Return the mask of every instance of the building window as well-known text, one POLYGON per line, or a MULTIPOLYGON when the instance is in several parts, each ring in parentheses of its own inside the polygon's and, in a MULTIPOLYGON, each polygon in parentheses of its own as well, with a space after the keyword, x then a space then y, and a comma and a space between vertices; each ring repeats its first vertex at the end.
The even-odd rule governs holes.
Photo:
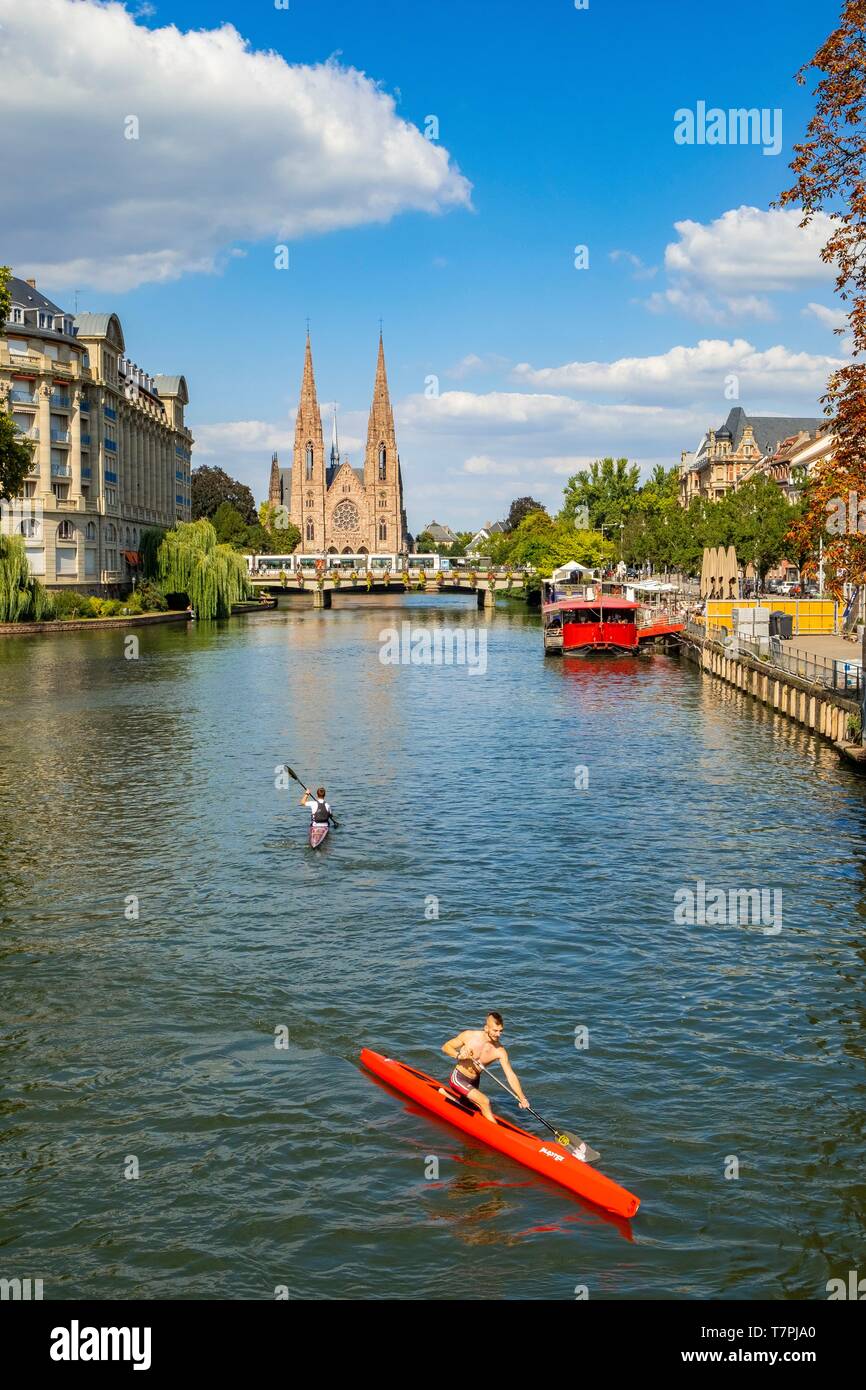
POLYGON ((306 480, 311 482, 313 475, 313 446, 311 442, 306 443, 305 456, 306 480))
POLYGON ((380 494, 378 500, 378 504, 379 508, 385 508, 387 505, 387 498, 385 494, 380 494))
POLYGON ((57 533, 58 539, 67 541, 75 539, 75 531, 71 522, 67 520, 63 520, 59 525, 57 533))
POLYGON ((20 522, 19 527, 20 534, 26 538, 31 539, 38 539, 41 533, 40 522, 34 519, 26 519, 20 522))
POLYGON ((384 481, 386 478, 386 450, 383 443, 379 445, 378 460, 378 473, 379 481, 384 481))
POLYGON ((385 522, 380 522, 378 530, 378 539, 381 541, 387 541, 387 526, 385 522))
POLYGON ((314 499, 312 495, 307 495, 305 505, 307 509, 312 509, 314 504, 314 499))
POLYGON ((115 527, 110 523, 105 530, 105 538, 106 542, 111 543, 115 542, 116 538, 116 534, 115 527))
POLYGON ((308 521, 306 524, 306 541, 314 541, 314 525, 312 521, 308 521))
POLYGON ((86 540, 91 541, 95 541, 96 537, 96 530, 94 522, 88 522, 86 528, 86 540))

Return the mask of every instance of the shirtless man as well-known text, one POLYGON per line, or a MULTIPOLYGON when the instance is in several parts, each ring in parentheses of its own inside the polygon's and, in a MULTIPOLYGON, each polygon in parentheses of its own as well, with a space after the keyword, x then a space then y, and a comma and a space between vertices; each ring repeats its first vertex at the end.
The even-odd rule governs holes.
MULTIPOLYGON (((478 1086, 482 1069, 496 1061, 500 1062, 507 1081, 518 1097, 521 1108, 527 1108, 529 1103, 523 1092, 520 1082, 510 1065, 506 1050, 498 1044, 504 1027, 502 1016, 497 1012, 489 1012, 483 1029, 465 1030, 443 1045, 442 1051, 457 1062, 449 1079, 451 1089, 477 1106, 488 1121, 497 1123, 489 1100, 483 1095, 478 1086)), ((443 1095, 448 1093, 441 1087, 443 1095)))

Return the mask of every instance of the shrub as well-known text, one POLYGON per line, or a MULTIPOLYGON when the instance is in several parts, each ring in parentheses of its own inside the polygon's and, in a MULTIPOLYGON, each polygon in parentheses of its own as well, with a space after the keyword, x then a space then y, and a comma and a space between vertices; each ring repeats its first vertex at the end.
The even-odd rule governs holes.
POLYGON ((130 598, 140 602, 140 611, 147 612, 166 612, 168 607, 165 594, 159 585, 149 580, 146 580, 139 584, 130 598))
POLYGON ((71 620, 82 618, 92 618, 98 615, 98 610, 95 601, 88 596, 69 590, 61 590, 51 594, 54 616, 58 621, 71 620))

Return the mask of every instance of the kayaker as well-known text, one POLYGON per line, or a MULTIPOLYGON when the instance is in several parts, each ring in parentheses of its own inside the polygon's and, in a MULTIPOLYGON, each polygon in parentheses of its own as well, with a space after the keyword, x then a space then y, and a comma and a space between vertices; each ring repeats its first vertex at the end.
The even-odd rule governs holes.
POLYGON ((477 1106, 488 1121, 497 1124, 490 1102, 479 1089, 481 1069, 499 1061, 509 1084, 518 1097, 520 1108, 528 1108, 529 1104, 518 1079, 511 1067, 506 1050, 498 1044, 504 1027, 502 1016, 496 1010, 487 1014, 483 1029, 465 1030, 443 1045, 442 1051, 457 1062, 448 1081, 451 1089, 477 1106))
POLYGON ((331 809, 326 800, 326 791, 325 787, 319 787, 314 796, 310 788, 305 788, 304 794, 300 799, 300 804, 310 809, 312 822, 318 824, 335 824, 331 809))

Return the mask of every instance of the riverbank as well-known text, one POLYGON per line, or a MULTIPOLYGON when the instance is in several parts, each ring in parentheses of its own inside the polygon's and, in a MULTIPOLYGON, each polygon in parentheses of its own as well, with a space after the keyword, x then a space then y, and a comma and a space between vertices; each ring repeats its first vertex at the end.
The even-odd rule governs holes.
MULTIPOLYGON (((684 657, 698 665, 704 674, 724 681, 781 715, 834 744, 840 754, 858 765, 864 760, 859 741, 860 704, 857 689, 843 690, 829 688, 823 681, 785 669, 748 651, 706 638, 695 624, 690 624, 683 636, 681 651, 684 657)), ((816 666, 813 674, 817 677, 820 668, 816 666)), ((851 672, 855 681, 859 673, 851 672)))
POLYGON ((0 623, 0 636, 41 635, 59 635, 66 633, 88 630, 102 631, 133 626, 144 626, 163 623, 189 621, 189 614, 184 610, 145 614, 128 614, 120 617, 85 619, 59 620, 31 623, 0 623))

